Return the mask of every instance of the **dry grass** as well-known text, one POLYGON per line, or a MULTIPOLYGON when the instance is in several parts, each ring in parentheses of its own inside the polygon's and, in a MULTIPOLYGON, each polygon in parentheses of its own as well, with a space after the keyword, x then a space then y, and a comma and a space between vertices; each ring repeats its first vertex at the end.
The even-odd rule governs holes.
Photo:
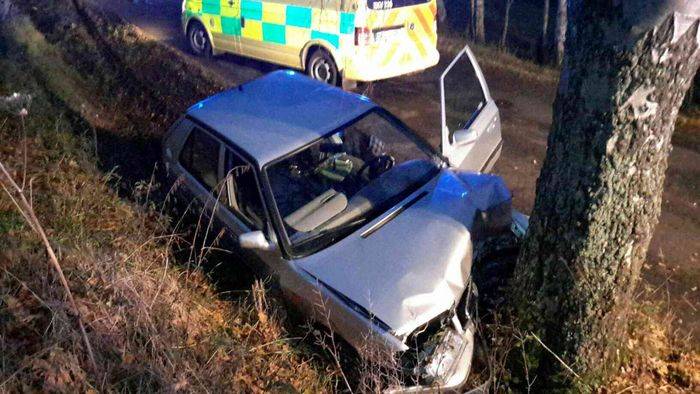
MULTIPOLYGON (((62 391, 79 390, 214 391, 236 388, 247 391, 265 391, 275 387, 324 390, 327 373, 314 367, 309 357, 302 354, 286 341, 286 330, 278 312, 280 306, 267 300, 259 283, 249 295, 234 301, 221 300, 201 271, 190 271, 175 263, 170 245, 179 239, 169 234, 164 221, 156 212, 124 201, 109 187, 110 177, 101 174, 89 164, 89 157, 64 148, 39 135, 23 140, 11 121, 0 132, 4 142, 0 156, 16 179, 22 179, 24 170, 23 146, 28 151, 27 194, 58 255, 95 350, 97 367, 91 367, 71 308, 56 276, 48 264, 44 248, 29 226, 24 223, 6 193, 0 197, 0 215, 3 219, 0 262, 0 390, 20 390, 24 388, 62 391)), ((49 130, 75 143, 69 130, 49 130)))
POLYGON ((629 325, 629 339, 619 350, 620 368, 606 385, 606 391, 615 393, 624 390, 635 392, 648 391, 677 393, 684 392, 698 392, 700 388, 700 353, 692 348, 690 338, 681 336, 674 328, 674 322, 677 318, 672 311, 662 308, 658 300, 659 289, 652 289, 646 286, 640 291, 639 300, 628 317, 629 325))
MULTIPOLYGON (((616 351, 607 365, 601 367, 596 376, 582 376, 577 373, 575 366, 566 365, 557 355, 553 354, 571 374, 573 380, 578 387, 586 392, 615 393, 629 392, 633 393, 650 392, 672 393, 693 392, 700 390, 700 353, 692 347, 690 338, 680 336, 674 328, 675 315, 671 311, 663 309, 657 298, 652 297, 654 290, 645 287, 639 294, 627 315, 628 329, 626 342, 616 345, 616 351)), ((527 353, 535 347, 551 353, 546 345, 534 334, 521 331, 512 324, 513 319, 507 316, 507 310, 489 316, 488 321, 481 325, 479 335, 485 342, 477 354, 473 372, 468 383, 470 387, 486 384, 491 392, 536 392, 543 377, 535 375, 527 353)))

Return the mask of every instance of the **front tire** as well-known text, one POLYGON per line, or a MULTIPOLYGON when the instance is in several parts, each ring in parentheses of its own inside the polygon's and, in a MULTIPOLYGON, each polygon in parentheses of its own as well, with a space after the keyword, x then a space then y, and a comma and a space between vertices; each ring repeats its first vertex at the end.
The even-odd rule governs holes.
POLYGON ((307 74, 314 79, 334 86, 338 86, 341 80, 340 73, 337 66, 330 53, 323 49, 316 49, 311 55, 307 63, 307 74))
POLYGON ((208 34, 204 26, 199 22, 193 22, 189 28, 187 36, 190 49, 194 55, 207 58, 212 57, 213 52, 211 42, 208 34))

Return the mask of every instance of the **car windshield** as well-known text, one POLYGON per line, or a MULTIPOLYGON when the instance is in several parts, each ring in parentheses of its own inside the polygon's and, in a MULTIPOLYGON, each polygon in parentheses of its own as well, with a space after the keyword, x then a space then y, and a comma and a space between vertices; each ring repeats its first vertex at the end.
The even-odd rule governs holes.
POLYGON ((441 159, 408 131, 380 111, 372 111, 350 124, 330 134, 300 151, 269 166, 267 172, 274 197, 293 255, 298 256, 311 254, 337 241, 385 211, 432 178, 440 166, 441 159))

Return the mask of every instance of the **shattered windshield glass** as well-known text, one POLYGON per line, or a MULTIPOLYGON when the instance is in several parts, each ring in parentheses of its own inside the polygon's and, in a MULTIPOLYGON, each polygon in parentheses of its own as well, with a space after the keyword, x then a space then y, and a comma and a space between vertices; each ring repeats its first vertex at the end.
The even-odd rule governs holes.
POLYGON ((307 255, 333 243, 374 218, 409 194, 434 176, 441 162, 440 158, 412 135, 379 111, 372 111, 351 124, 337 130, 302 150, 271 165, 267 171, 275 201, 289 241, 290 247, 295 255, 307 255))

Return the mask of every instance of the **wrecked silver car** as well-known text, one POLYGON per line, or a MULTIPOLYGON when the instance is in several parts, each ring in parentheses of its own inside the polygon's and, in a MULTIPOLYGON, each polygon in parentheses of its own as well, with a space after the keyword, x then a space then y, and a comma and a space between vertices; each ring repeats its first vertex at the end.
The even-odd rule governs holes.
MULTIPOLYGON (((165 137, 163 154, 168 173, 176 179, 180 190, 201 205, 201 210, 226 231, 223 235, 249 253, 247 261, 259 261, 278 282, 287 299, 318 321, 328 326, 367 357, 390 354, 406 378, 402 390, 418 391, 429 388, 459 388, 469 375, 474 344, 475 289, 470 276, 474 244, 482 237, 512 231, 511 195, 499 177, 461 170, 459 166, 479 170, 489 168, 500 152, 500 124, 498 112, 484 85, 481 104, 465 116, 470 122, 451 134, 443 113, 443 154, 436 152, 395 117, 366 98, 312 80, 291 71, 278 71, 193 105, 165 137)), ((461 54, 472 60, 467 49, 461 54)))

